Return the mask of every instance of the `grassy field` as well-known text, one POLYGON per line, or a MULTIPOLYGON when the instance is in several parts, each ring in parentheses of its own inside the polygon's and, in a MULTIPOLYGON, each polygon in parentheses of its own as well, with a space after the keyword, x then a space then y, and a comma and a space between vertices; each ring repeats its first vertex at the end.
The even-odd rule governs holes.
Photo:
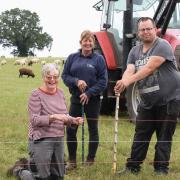
MULTIPOLYGON (((28 157, 27 150, 27 133, 28 127, 27 104, 28 98, 32 90, 33 89, 40 86, 41 82, 41 76, 40 72, 41 68, 40 64, 33 65, 32 68, 36 76, 35 78, 19 78, 18 70, 20 66, 16 66, 13 64, 14 60, 10 59, 5 66, 0 66, 0 91, 1 89, 0 98, 0 180, 11 180, 15 179, 6 177, 6 170, 13 165, 17 158, 22 157, 28 157)), ((138 176, 134 175, 126 175, 119 177, 114 176, 112 170, 113 153, 114 125, 114 117, 101 116, 99 122, 100 138, 100 142, 95 165, 88 167, 81 166, 81 142, 79 142, 78 151, 78 169, 66 175, 65 179, 70 180, 111 180, 115 179, 130 180, 132 179, 137 180, 150 180, 152 179, 157 180, 161 179, 176 180, 180 179, 180 128, 178 123, 177 129, 174 136, 174 140, 172 150, 170 168, 169 175, 166 177, 155 176, 153 172, 153 167, 151 164, 154 154, 154 147, 156 140, 154 135, 150 145, 147 157, 142 167, 142 171, 138 176)), ((118 159, 117 164, 118 170, 123 170, 126 160, 129 155, 134 132, 134 125, 128 121, 126 116, 120 115, 119 119, 118 138, 118 152, 117 157, 118 159)), ((62 82, 58 85, 64 89, 65 95, 69 107, 69 92, 62 82)), ((87 143, 88 139, 86 123, 85 124, 85 152, 87 155, 87 143)), ((79 129, 79 141, 81 141, 81 129, 79 129)))

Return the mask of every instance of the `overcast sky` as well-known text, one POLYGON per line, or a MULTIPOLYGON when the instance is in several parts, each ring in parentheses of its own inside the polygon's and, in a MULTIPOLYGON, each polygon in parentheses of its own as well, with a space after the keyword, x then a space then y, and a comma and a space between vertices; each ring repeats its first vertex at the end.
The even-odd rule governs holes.
MULTIPOLYGON (((76 51, 79 47, 79 40, 81 32, 86 29, 89 29, 93 31, 98 31, 100 28, 101 12, 97 12, 92 6, 100 0, 0 0, 0 13, 6 10, 11 10, 9 9, 16 8, 29 10, 32 12, 36 12, 40 19, 40 24, 43 28, 43 32, 46 32, 53 37, 53 43, 52 48, 49 53, 47 49, 43 51, 37 53, 38 56, 62 56, 66 57, 71 53, 76 51)), ((0 48, 0 56, 5 55, 7 56, 8 52, 0 48)))

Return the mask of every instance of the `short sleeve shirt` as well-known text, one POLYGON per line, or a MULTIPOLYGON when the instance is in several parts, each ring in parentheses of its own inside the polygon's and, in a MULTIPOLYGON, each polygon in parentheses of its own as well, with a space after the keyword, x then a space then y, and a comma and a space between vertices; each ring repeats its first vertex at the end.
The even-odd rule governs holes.
POLYGON ((133 47, 129 54, 127 63, 130 64, 134 64, 135 66, 136 71, 140 70, 143 66, 147 64, 148 61, 151 56, 159 56, 165 58, 166 61, 152 74, 145 78, 137 82, 137 84, 139 91, 141 99, 141 104, 143 107, 148 109, 155 105, 158 105, 156 106, 167 104, 167 102, 173 99, 176 99, 177 95, 179 94, 178 91, 180 88, 180 75, 178 71, 173 51, 170 45, 166 40, 159 38, 158 37, 152 46, 147 52, 143 53, 142 48, 143 50, 143 45, 140 45, 133 47))

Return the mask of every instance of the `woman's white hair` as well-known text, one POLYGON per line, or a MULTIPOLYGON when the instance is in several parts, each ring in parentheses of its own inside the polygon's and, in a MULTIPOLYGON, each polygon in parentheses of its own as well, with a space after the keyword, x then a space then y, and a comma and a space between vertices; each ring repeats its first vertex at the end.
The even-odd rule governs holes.
POLYGON ((42 77, 45 77, 46 75, 50 75, 52 72, 57 71, 59 77, 60 73, 60 70, 58 65, 54 63, 46 63, 46 64, 42 66, 42 77))

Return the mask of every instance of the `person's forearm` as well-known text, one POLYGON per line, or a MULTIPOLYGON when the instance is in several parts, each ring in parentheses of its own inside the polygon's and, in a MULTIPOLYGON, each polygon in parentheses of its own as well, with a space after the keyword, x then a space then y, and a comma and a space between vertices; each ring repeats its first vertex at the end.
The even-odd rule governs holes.
POLYGON ((133 76, 128 77, 129 84, 133 84, 133 83, 143 79, 147 77, 148 76, 153 73, 153 70, 152 69, 148 67, 145 67, 139 70, 139 71, 132 75, 133 76))
POLYGON ((135 66, 133 64, 129 64, 128 66, 127 64, 127 68, 123 74, 123 75, 121 79, 124 80, 122 79, 127 79, 131 77, 135 72, 135 66))
POLYGON ((130 71, 125 71, 122 77, 122 79, 126 79, 131 77, 134 73, 130 71))
POLYGON ((148 61, 146 65, 145 65, 134 74, 131 76, 130 83, 131 84, 145 78, 157 70, 165 61, 166 60, 162 57, 156 56, 151 56, 148 61))

